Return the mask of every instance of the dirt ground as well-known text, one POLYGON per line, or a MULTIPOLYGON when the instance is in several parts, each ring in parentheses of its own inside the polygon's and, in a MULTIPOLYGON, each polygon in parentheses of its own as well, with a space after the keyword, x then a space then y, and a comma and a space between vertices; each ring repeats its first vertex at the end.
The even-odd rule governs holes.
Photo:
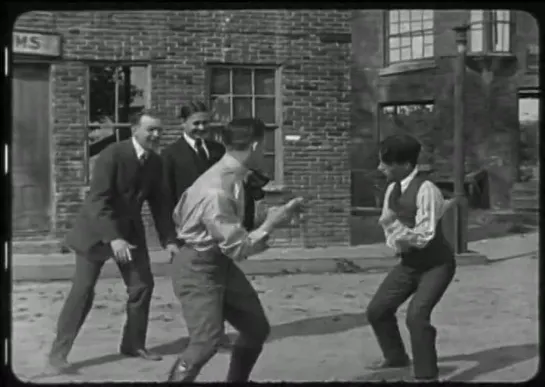
MULTIPOLYGON (((326 274, 254 278, 253 283, 259 291, 273 327, 271 337, 252 375, 254 381, 317 381, 338 380, 342 381, 396 379, 401 373, 371 374, 364 369, 365 364, 380 357, 380 352, 363 312, 370 298, 385 274, 326 274)), ((442 377, 454 381, 521 381, 531 379, 538 369, 538 259, 520 258, 488 265, 460 267, 442 302, 435 309, 433 321, 438 330, 438 347, 442 377)), ((163 362, 153 362, 123 358, 117 355, 119 336, 124 317, 125 288, 120 280, 101 280, 97 286, 95 304, 69 358, 78 368, 77 375, 47 376, 42 374, 45 357, 51 343, 57 316, 70 286, 69 282, 15 284, 13 290, 13 320, 12 361, 14 371, 18 378, 40 383, 80 381, 164 381, 166 373, 177 353, 183 349, 186 331, 177 301, 174 297, 169 279, 157 279, 148 331, 148 347, 164 356, 163 362)), ((224 379, 229 355, 220 353, 206 366, 198 380, 205 381, 220 381, 224 379)), ((404 324, 405 304, 399 312, 401 330, 408 346, 408 336, 404 324)))

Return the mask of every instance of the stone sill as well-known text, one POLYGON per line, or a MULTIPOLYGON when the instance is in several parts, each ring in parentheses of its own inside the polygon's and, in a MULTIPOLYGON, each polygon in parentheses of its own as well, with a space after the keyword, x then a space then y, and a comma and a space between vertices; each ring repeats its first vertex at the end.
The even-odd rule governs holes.
POLYGON ((284 184, 276 183, 272 182, 263 187, 263 191, 270 194, 281 194, 287 192, 287 188, 284 184))
POLYGON ((434 57, 429 59, 403 62, 401 62, 392 64, 385 68, 379 69, 379 76, 386 76, 406 73, 425 70, 429 69, 433 69, 437 67, 437 64, 434 57))

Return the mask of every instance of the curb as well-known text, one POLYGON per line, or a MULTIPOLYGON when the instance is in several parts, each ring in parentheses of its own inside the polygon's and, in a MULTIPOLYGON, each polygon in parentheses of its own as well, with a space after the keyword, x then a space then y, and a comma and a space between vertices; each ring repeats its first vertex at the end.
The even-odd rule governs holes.
MULTIPOLYGON (((380 273, 386 271, 399 262, 397 257, 339 257, 338 258, 294 259, 273 259, 244 261, 239 264, 247 276, 271 276, 301 274, 352 273, 380 273)), ((74 273, 74 263, 51 265, 40 265, 12 266, 12 282, 42 282, 71 280, 74 273)), ((514 255, 492 260, 476 251, 456 256, 457 265, 461 266, 486 265, 496 262, 533 255, 538 252, 533 252, 514 255)), ((113 261, 108 261, 104 266, 99 279, 121 278, 116 265, 113 261)), ((170 263, 164 262, 152 262, 152 270, 156 278, 168 277, 170 273, 170 263)))

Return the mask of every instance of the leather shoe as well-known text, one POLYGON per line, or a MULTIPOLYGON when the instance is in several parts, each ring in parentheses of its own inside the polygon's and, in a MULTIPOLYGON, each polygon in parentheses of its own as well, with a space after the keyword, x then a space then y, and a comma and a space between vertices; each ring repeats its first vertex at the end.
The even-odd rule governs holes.
POLYGON ((60 374, 66 374, 75 372, 74 368, 72 364, 68 363, 66 359, 58 358, 52 356, 48 356, 46 368, 47 368, 47 373, 60 374))
POLYGON ((167 382, 194 382, 198 375, 198 370, 187 366, 179 357, 174 363, 170 370, 168 374, 167 382))
POLYGON ((122 350, 120 351, 123 355, 131 357, 139 357, 146 360, 153 361, 159 361, 163 358, 159 355, 151 352, 145 349, 136 349, 138 350, 128 351, 122 350))
POLYGON ((396 368, 404 368, 410 366, 411 363, 409 358, 408 357, 404 357, 404 358, 392 360, 386 360, 375 363, 368 366, 367 368, 373 370, 391 369, 396 368))

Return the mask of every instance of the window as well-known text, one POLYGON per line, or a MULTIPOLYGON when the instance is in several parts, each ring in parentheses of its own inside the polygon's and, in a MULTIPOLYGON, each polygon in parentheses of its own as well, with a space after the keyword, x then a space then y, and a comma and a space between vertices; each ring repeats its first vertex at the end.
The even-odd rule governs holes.
POLYGON ((390 64, 405 61, 415 60, 434 57, 434 14, 433 10, 389 10, 387 16, 387 24, 388 28, 387 39, 387 62, 390 64))
POLYGON ((87 144, 86 181, 90 180, 93 164, 99 152, 112 142, 124 140, 131 136, 131 128, 129 122, 130 117, 143 111, 148 105, 150 87, 148 69, 147 65, 127 65, 107 64, 105 65, 91 65, 88 69, 88 101, 87 144))
MULTIPOLYGON (((273 129, 279 126, 278 118, 279 104, 277 83, 278 75, 278 70, 273 68, 242 66, 210 66, 209 71, 210 84, 209 89, 210 104, 213 114, 212 122, 224 124, 234 118, 257 117, 264 121, 269 129, 273 129)), ((281 166, 282 158, 280 145, 282 140, 280 129, 268 130, 265 135, 264 145, 265 153, 265 160, 263 172, 277 183, 281 182, 281 166)))
POLYGON ((510 11, 506 10, 470 10, 470 52, 477 53, 491 51, 491 52, 506 53, 511 51, 511 44, 510 11))
POLYGON ((534 71, 538 71, 539 69, 539 45, 537 44, 529 44, 527 48, 526 62, 526 66, 528 70, 534 71))
POLYGON ((539 114, 540 96, 538 90, 525 90, 519 92, 518 100, 520 132, 519 163, 519 179, 525 180, 525 178, 537 177, 539 172, 537 166, 539 163, 539 135, 540 119, 539 114))

